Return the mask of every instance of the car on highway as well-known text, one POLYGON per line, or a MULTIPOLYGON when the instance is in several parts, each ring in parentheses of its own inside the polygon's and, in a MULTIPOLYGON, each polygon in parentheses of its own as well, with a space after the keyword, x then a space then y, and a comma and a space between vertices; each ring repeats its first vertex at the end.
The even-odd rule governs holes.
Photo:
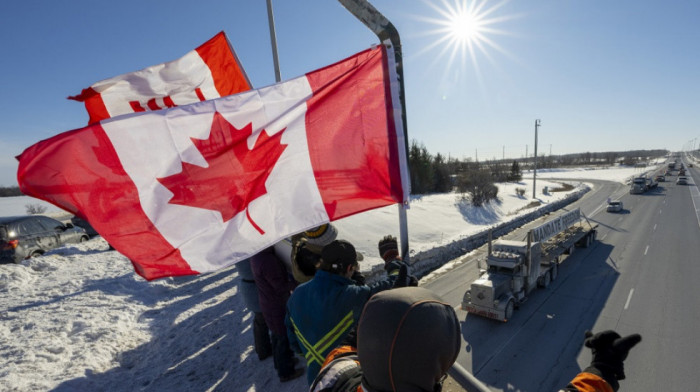
POLYGON ((618 200, 614 200, 616 201, 610 201, 607 206, 607 212, 621 212, 623 209, 623 202, 618 200))
POLYGON ((683 176, 679 176, 677 180, 676 179, 676 184, 679 185, 686 185, 688 184, 688 180, 687 177, 683 176))
POLYGON ((43 254, 49 250, 63 246, 69 243, 77 243, 87 241, 89 237, 85 230, 70 223, 65 224, 55 219, 40 215, 28 215, 24 216, 18 216, 0 217, 0 263, 18 263, 25 259, 43 254))
POLYGON ((657 175, 655 178, 656 181, 659 182, 664 182, 665 180, 665 176, 663 175, 657 175))

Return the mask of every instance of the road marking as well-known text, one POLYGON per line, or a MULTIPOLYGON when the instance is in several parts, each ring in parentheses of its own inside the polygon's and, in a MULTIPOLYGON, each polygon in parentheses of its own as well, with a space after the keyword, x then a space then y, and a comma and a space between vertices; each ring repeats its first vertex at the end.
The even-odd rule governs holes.
POLYGON ((690 189, 691 200, 692 200, 696 213, 697 221, 698 219, 698 223, 700 226, 700 193, 697 186, 691 186, 690 189), (695 201, 697 200, 698 202, 695 201))
POLYGON ((631 289, 626 302, 624 306, 624 310, 627 310, 629 306, 631 298, 634 292, 634 289, 631 289))
POLYGON ((605 239, 607 237, 608 233, 607 233, 601 237, 600 240, 601 241, 605 239))
POLYGON ((653 228, 653 231, 655 231, 657 227, 657 224, 655 224, 653 228))
POLYGON ((648 255, 647 254, 649 247, 647 244, 644 254, 644 255, 648 255))

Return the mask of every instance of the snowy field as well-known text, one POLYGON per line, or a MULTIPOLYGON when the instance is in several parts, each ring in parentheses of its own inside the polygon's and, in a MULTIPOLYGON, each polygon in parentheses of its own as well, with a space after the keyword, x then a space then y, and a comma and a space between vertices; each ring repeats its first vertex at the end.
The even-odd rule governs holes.
MULTIPOLYGON (((302 391, 306 389, 305 376, 282 385, 278 380, 270 357, 261 363, 253 353, 252 319, 237 291, 238 275, 234 266, 213 273, 190 277, 168 278, 148 282, 135 274, 129 261, 115 251, 109 251, 106 241, 98 237, 83 244, 66 246, 20 264, 0 264, 0 391, 302 391)), ((516 184, 499 184, 499 200, 481 208, 472 208, 455 194, 414 196, 408 214, 410 249, 414 251, 429 249, 481 230, 486 226, 510 220, 531 210, 525 208, 532 200, 532 181, 531 177, 516 184), (516 195, 516 188, 526 189, 525 198, 516 195)), ((397 206, 391 206, 336 221, 340 238, 349 239, 365 256, 361 270, 367 271, 381 262, 376 249, 376 242, 386 234, 399 235, 397 206)), ((552 190, 562 185, 546 178, 569 178, 567 182, 575 186, 588 178, 625 182, 642 169, 613 169, 537 172, 537 199, 544 205, 565 197, 567 192, 541 193, 545 186, 552 190)), ((27 204, 47 205, 47 216, 66 216, 61 210, 41 201, 27 197, 0 198, 0 216, 25 215, 27 204)))

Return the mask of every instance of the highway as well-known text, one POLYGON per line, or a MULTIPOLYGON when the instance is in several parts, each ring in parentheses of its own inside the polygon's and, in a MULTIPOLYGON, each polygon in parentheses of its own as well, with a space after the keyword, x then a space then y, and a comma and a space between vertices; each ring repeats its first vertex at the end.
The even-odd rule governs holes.
MULTIPOLYGON (((692 167, 687 174, 691 179, 690 185, 675 185, 675 174, 656 189, 641 195, 629 195, 627 186, 617 183, 590 180, 596 186, 583 198, 565 209, 580 208, 592 222, 598 223, 598 240, 590 248, 579 248, 561 264, 558 278, 546 289, 536 290, 507 323, 468 314, 460 309, 462 297, 468 285, 478 274, 476 259, 485 257, 485 247, 465 258, 460 266, 424 285, 453 305, 462 321, 463 347, 457 362, 495 391, 557 391, 590 363, 590 350, 582 347, 584 331, 614 329, 621 334, 640 333, 644 340, 633 349, 625 364, 627 379, 620 382, 622 391, 680 391, 697 390, 695 372, 700 362, 700 340, 696 339, 700 318, 700 196, 696 184, 700 178, 698 170, 692 167), (625 204, 622 213, 607 213, 604 208, 608 197, 619 198, 625 204)), ((540 220, 506 237, 522 240, 527 230, 540 220)))

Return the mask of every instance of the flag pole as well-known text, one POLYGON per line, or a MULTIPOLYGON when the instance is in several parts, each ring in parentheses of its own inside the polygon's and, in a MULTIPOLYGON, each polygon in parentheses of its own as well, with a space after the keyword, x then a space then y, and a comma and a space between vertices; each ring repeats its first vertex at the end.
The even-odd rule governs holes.
POLYGON ((273 59, 275 74, 276 81, 278 84, 281 80, 281 76, 278 55, 274 19, 271 0, 267 0, 267 6, 269 27, 273 59))
MULTIPOLYGON (((408 146, 403 72, 401 46, 398 32, 391 22, 378 11, 366 0, 338 0, 344 7, 378 36, 381 43, 387 47, 389 67, 389 73, 395 72, 397 83, 392 82, 392 102, 398 96, 400 104, 398 108, 394 105, 395 124, 402 127, 404 144, 404 149, 399 148, 399 161, 402 166, 401 171, 404 199, 399 207, 399 216, 401 233, 401 252, 403 260, 408 261, 408 238, 406 212, 410 190, 410 179, 407 162, 408 146), (396 113, 397 109, 401 113, 396 113)), ((451 377, 464 388, 469 391, 489 392, 488 388, 460 365, 456 361, 448 371, 451 377)))
POLYGON ((404 147, 398 146, 401 177, 404 198, 398 206, 400 230, 401 256, 404 261, 409 262, 409 251, 407 220, 406 211, 409 207, 410 183, 410 177, 408 163, 408 145, 405 97, 402 56, 400 38, 398 32, 389 20, 377 10, 366 0, 338 0, 345 8, 377 35, 383 45, 387 48, 389 71, 392 76, 391 84, 392 100, 394 108, 394 121, 397 127, 401 127, 403 138, 397 137, 397 140, 403 139, 404 147), (397 97, 400 105, 396 106, 397 97))

